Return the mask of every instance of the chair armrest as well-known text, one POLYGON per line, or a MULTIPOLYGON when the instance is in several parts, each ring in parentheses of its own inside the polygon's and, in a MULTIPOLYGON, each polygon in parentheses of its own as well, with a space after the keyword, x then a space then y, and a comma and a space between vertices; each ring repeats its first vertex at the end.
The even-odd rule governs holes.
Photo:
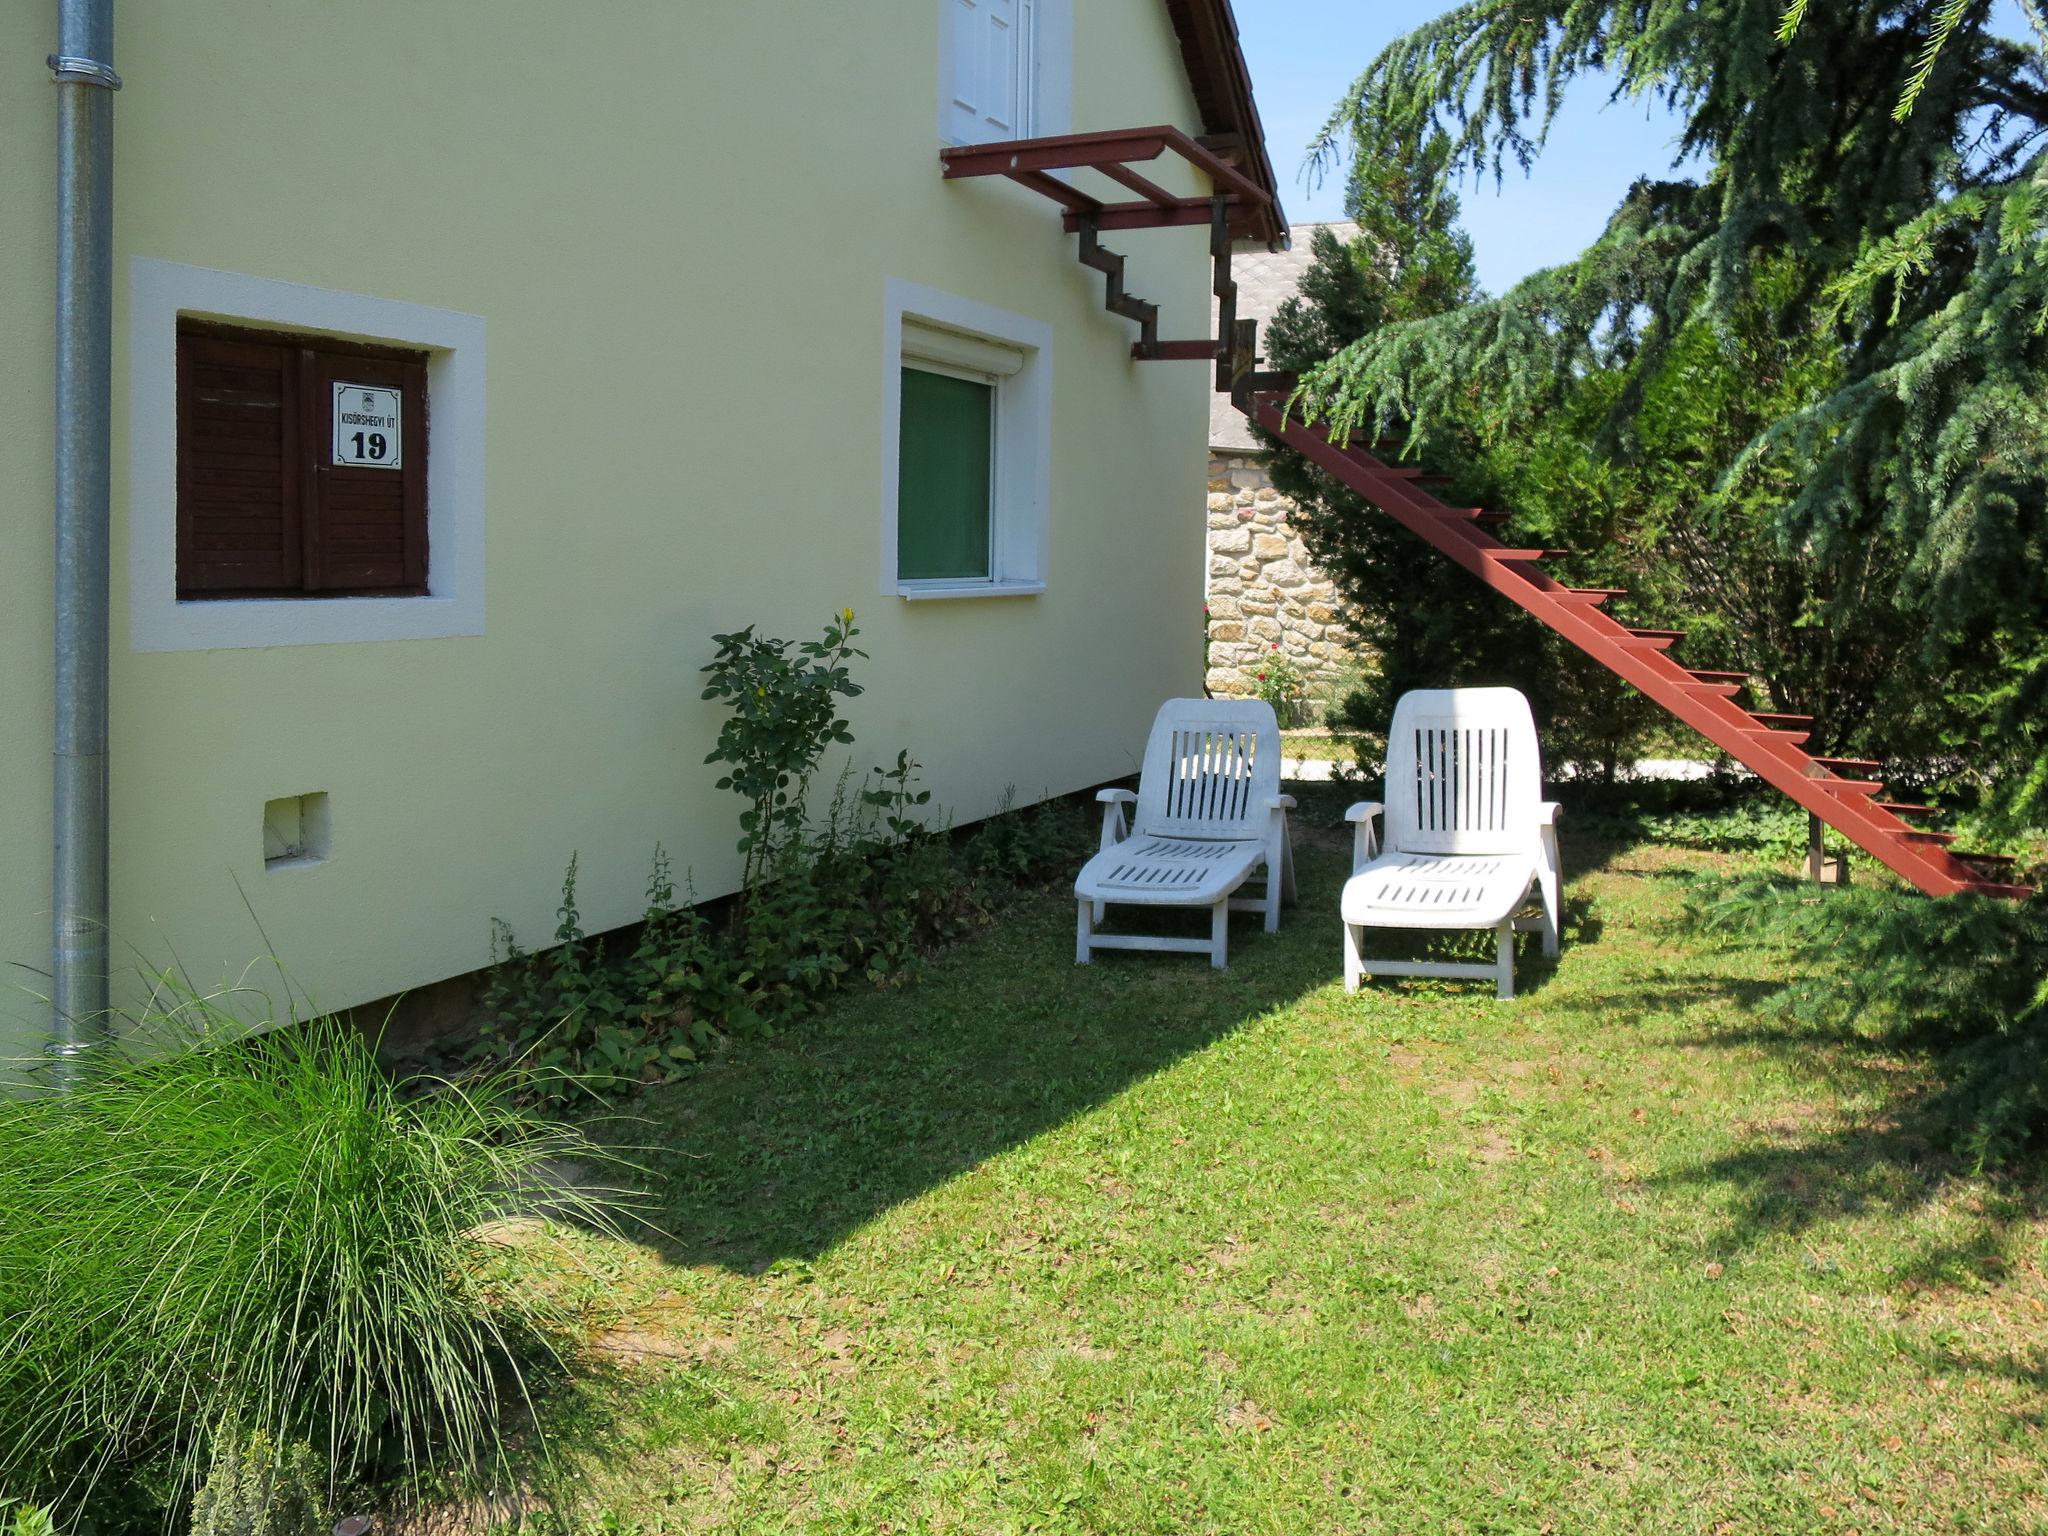
POLYGON ((1294 796, 1287 794, 1281 794, 1268 797, 1265 803, 1268 810, 1291 811, 1297 808, 1297 801, 1294 796))
POLYGON ((1346 820, 1354 824, 1354 845, 1353 872, 1360 870, 1378 856, 1378 842, 1373 823, 1382 813, 1384 808, 1382 802, 1357 802, 1346 810, 1346 820))
POLYGON ((1138 796, 1130 790, 1113 788, 1099 791, 1096 799, 1103 807, 1103 818, 1098 847, 1104 852, 1123 841, 1130 833, 1125 808, 1136 803, 1138 796))
POLYGON ((1540 824, 1547 826, 1555 826, 1562 816, 1562 805, 1557 802, 1542 802, 1539 806, 1538 820, 1540 824))

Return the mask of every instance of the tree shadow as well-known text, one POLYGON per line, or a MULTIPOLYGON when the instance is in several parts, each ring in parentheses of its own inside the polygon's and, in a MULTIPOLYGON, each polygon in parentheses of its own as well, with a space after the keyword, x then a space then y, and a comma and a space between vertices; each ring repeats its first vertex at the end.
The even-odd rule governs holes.
POLYGON ((1900 1042, 1834 1025, 1805 1026, 1777 1015, 1771 1001, 1782 990, 1769 984, 1746 983, 1743 1007, 1763 1016, 1749 1027, 1716 1032, 1694 1043, 1697 1050, 1760 1050, 1844 1102, 1872 1102, 1876 1107, 1841 1124, 1807 1119, 1792 1105, 1785 1114, 1759 1124, 1747 1142, 1726 1154, 1672 1170, 1650 1181, 1672 1189, 1729 1189, 1737 1195, 1723 1240, 1741 1248, 1875 1212, 1903 1216, 1950 1199, 1959 1181, 1971 1177, 1987 1194, 1967 1235, 1924 1248, 1895 1272, 1901 1284, 1952 1284, 1966 1274, 1982 1278, 1981 1261, 1999 1254, 2010 1235, 2048 1210, 2039 1163, 2029 1159, 1992 1171, 1975 1170, 1953 1151, 1955 1122, 1937 1073, 1914 1064, 1900 1042))

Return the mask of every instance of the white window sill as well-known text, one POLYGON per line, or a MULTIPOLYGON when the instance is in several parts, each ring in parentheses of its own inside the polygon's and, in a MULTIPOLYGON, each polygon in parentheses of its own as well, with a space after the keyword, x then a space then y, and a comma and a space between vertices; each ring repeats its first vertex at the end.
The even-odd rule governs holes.
POLYGON ((897 595, 907 601, 1035 596, 1047 590, 1044 581, 1007 581, 1001 582, 906 584, 899 586, 897 595))

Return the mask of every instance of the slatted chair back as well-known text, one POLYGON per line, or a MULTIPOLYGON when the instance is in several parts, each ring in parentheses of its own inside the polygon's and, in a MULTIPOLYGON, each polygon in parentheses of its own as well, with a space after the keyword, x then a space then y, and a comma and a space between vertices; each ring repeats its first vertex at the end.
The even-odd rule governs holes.
POLYGON ((1156 717, 1148 743, 1136 807, 1135 830, 1157 836, 1206 839, 1241 839, 1265 837, 1271 820, 1270 799, 1281 793, 1282 746, 1277 718, 1270 704, 1257 700, 1176 699, 1165 702, 1156 717))
POLYGON ((1523 851, 1538 842, 1542 773, 1535 724, 1526 698, 1510 687, 1410 691, 1397 702, 1390 731, 1385 796, 1386 846, 1393 851, 1430 854, 1481 855, 1523 851))

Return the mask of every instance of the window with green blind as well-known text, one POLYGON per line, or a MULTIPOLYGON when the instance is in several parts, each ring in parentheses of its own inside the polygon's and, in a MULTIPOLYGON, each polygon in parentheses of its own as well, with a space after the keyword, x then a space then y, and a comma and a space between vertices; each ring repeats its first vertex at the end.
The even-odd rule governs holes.
POLYGON ((993 383, 914 367, 902 369, 899 449, 897 573, 902 580, 992 580, 991 540, 996 391, 993 383))

